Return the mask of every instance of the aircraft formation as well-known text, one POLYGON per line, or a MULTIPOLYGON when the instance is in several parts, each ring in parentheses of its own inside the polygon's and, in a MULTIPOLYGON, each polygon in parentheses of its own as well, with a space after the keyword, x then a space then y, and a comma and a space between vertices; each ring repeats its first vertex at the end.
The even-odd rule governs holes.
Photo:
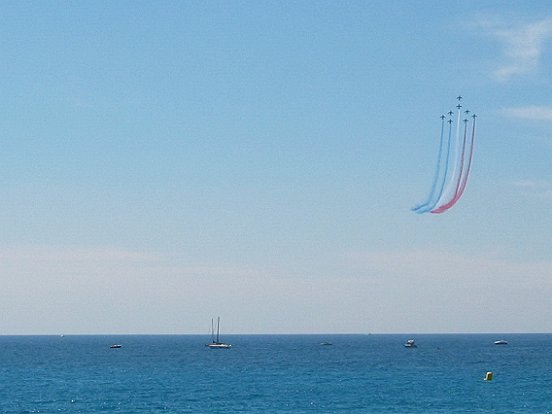
POLYGON ((466 109, 462 111, 462 96, 457 96, 456 112, 451 109, 446 115, 441 115, 441 129, 436 169, 431 189, 426 201, 415 206, 412 211, 418 214, 428 213, 439 214, 446 212, 456 204, 462 196, 466 188, 471 169, 476 135, 476 114, 470 115, 471 111, 466 109), (455 125, 455 134, 453 134, 453 125, 455 125))

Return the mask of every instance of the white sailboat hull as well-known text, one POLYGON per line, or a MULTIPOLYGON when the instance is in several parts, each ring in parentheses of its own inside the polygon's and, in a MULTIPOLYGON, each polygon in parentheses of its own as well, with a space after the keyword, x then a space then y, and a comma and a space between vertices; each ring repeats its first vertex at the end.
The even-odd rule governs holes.
POLYGON ((207 344, 206 346, 213 349, 227 349, 231 348, 231 346, 230 344, 220 343, 209 343, 211 344, 207 344))

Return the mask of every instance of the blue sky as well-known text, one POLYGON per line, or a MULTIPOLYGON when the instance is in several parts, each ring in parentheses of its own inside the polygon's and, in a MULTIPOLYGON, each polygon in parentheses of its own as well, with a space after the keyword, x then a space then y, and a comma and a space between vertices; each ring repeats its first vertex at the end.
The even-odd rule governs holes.
POLYGON ((479 1, 455 2, 365 1, 335 2, 51 2, 4 2, 0 10, 1 149, 0 154, 0 333, 208 333, 212 316, 221 315, 227 333, 360 332, 552 332, 552 261, 550 254, 552 191, 552 59, 552 14, 547 2, 479 1), (445 215, 415 215, 409 209, 424 199, 430 187, 437 154, 441 114, 454 106, 457 94, 480 116, 472 175, 461 201, 445 215))

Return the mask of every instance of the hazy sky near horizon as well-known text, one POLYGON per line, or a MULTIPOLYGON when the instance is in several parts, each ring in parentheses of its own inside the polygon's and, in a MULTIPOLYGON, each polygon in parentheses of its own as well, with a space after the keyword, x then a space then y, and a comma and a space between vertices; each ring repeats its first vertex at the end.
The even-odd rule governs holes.
POLYGON ((388 2, 382 1, 223 1, 79 1, 3 2, 0 8, 0 81, 2 121, 0 125, 0 334, 117 333, 208 333, 211 317, 221 316, 225 333, 400 332, 552 332, 552 218, 552 9, 547 1, 388 2), (432 181, 439 141, 440 115, 453 107, 459 93, 466 107, 480 115, 472 174, 461 202, 443 215, 415 215, 409 208, 425 199, 432 181))

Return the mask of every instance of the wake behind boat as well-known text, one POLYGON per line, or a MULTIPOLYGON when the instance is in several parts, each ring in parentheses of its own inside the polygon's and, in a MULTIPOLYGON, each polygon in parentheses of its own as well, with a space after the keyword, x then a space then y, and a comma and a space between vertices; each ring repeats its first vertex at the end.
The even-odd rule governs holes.
POLYGON ((215 339, 214 330, 214 321, 212 318, 212 325, 211 330, 212 338, 212 342, 208 344, 205 345, 208 347, 214 349, 227 349, 231 348, 231 345, 220 341, 219 339, 220 329, 220 317, 218 317, 217 322, 217 330, 216 337, 215 339))

